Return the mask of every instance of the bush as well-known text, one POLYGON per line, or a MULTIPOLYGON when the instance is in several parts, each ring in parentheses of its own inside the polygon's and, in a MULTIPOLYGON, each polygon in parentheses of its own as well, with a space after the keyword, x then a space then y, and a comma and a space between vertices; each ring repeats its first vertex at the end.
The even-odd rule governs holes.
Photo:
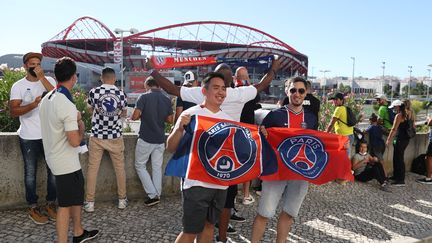
POLYGON ((417 114, 419 113, 419 112, 423 107, 423 103, 421 101, 415 100, 411 100, 411 107, 413 111, 417 114))
POLYGON ((91 119, 92 115, 89 111, 87 107, 87 100, 88 96, 87 92, 82 89, 81 87, 77 86, 75 86, 72 90, 72 94, 77 110, 81 112, 83 122, 84 122, 86 130, 88 133, 91 129, 91 119))
POLYGON ((6 64, 0 64, 0 70, 3 74, 3 77, 0 78, 0 132, 16 132, 18 129, 20 124, 18 118, 13 118, 10 116, 10 112, 8 104, 10 97, 10 91, 13 84, 17 81, 25 77, 26 73, 23 68, 17 69, 9 69, 6 64))

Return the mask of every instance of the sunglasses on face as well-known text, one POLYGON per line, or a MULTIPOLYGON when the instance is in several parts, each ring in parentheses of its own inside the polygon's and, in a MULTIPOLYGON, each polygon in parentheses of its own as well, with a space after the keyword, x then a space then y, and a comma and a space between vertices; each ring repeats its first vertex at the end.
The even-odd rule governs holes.
POLYGON ((296 93, 297 92, 302 95, 303 94, 307 91, 303 88, 295 89, 297 88, 292 88, 288 90, 290 91, 289 92, 292 94, 296 93))

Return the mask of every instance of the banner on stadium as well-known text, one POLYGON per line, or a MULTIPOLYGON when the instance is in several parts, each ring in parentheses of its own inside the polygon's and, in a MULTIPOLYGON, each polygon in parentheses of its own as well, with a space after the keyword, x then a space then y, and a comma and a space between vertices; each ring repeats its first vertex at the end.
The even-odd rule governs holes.
POLYGON ((246 66, 252 66, 265 65, 269 68, 274 57, 273 54, 269 56, 265 56, 256 58, 232 58, 210 57, 176 57, 152 56, 151 58, 154 68, 159 69, 164 69, 186 67, 200 66, 207 65, 211 65, 220 63, 235 64, 246 66))
POLYGON ((234 185, 260 177, 264 180, 305 180, 315 184, 322 184, 336 179, 353 180, 350 163, 344 146, 348 141, 346 137, 312 130, 291 128, 267 128, 269 135, 266 140, 256 126, 238 122, 223 120, 201 116, 193 116, 180 143, 176 152, 168 163, 165 174, 171 176, 176 176, 221 185, 234 185))
POLYGON ((254 125, 219 119, 202 116, 192 116, 190 124, 186 127, 184 136, 181 140, 177 150, 169 162, 166 168, 165 174, 169 176, 176 176, 221 185, 233 185, 252 180, 261 175, 268 175, 276 172, 277 168, 276 156, 273 150, 263 136, 258 130, 258 126, 254 125))

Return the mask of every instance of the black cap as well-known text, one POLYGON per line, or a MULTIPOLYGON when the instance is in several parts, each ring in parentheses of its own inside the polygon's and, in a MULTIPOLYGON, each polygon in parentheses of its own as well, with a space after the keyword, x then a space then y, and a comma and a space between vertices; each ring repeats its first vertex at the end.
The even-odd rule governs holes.
POLYGON ((333 96, 329 98, 331 99, 329 100, 338 99, 344 100, 344 95, 341 93, 337 93, 333 96))

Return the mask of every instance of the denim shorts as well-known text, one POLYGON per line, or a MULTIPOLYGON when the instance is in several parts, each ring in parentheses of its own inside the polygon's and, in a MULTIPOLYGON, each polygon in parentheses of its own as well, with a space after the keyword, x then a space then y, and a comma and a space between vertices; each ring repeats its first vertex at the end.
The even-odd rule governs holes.
POLYGON ((274 216, 277 206, 281 200, 281 204, 282 210, 292 217, 297 217, 299 211, 303 201, 307 193, 308 189, 308 182, 301 180, 285 180, 281 181, 262 181, 262 187, 261 196, 259 202, 258 210, 258 214, 266 218, 270 218, 274 216))

